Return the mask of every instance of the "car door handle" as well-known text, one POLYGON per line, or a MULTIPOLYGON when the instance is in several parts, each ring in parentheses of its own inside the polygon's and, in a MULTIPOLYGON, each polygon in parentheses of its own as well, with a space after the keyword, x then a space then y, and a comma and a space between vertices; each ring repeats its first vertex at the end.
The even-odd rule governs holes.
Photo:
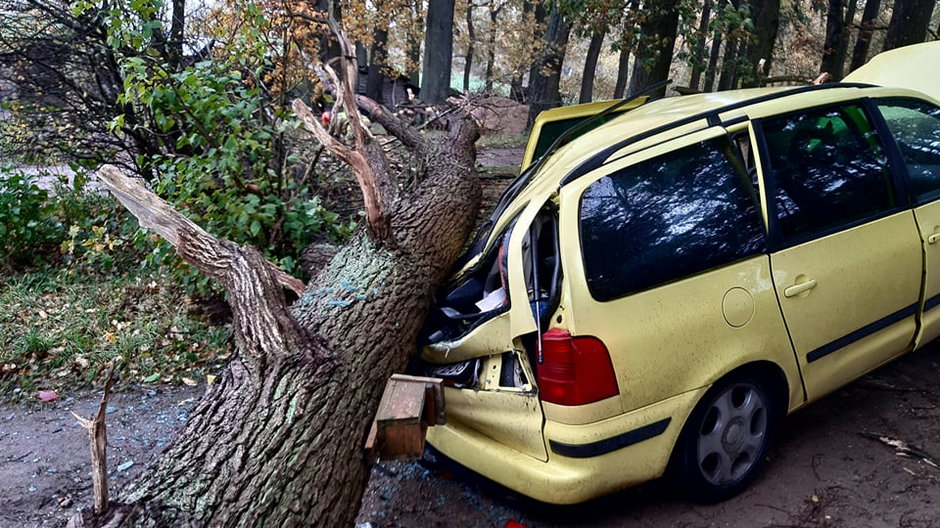
POLYGON ((784 292, 785 297, 790 298, 812 289, 816 287, 817 283, 816 279, 809 279, 808 281, 793 285, 785 289, 784 292))
POLYGON ((940 242, 940 233, 936 233, 929 235, 926 240, 928 244, 936 244, 939 240, 940 242))

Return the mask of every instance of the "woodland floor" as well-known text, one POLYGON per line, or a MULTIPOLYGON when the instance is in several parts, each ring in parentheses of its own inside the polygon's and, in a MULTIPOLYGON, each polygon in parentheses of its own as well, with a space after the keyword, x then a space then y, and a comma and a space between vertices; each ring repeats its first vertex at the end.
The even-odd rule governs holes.
MULTIPOLYGON (((654 482, 576 507, 555 507, 535 503, 428 453, 423 461, 379 463, 374 470, 357 522, 376 528, 407 527, 465 527, 502 528, 510 519, 529 527, 589 526, 596 527, 892 527, 915 528, 940 526, 940 469, 920 459, 898 456, 893 449, 861 433, 877 433, 907 442, 936 457, 940 457, 940 350, 939 341, 886 366, 785 419, 765 471, 749 489, 734 499, 715 505, 692 504, 677 498, 664 483, 654 482)), ((77 425, 71 412, 88 417, 95 411, 101 393, 62 394, 56 402, 31 407, 0 405, 0 528, 63 527, 68 516, 77 508, 91 503, 88 446, 84 431, 77 425)), ((202 387, 165 387, 153 389, 132 389, 116 394, 110 402, 107 417, 112 485, 117 489, 146 467, 148 459, 168 443, 202 393, 202 387)), ((499 156, 511 161, 519 149, 505 149, 513 152, 480 154, 485 166, 509 166, 499 156), (487 163, 485 156, 497 156, 487 163)))

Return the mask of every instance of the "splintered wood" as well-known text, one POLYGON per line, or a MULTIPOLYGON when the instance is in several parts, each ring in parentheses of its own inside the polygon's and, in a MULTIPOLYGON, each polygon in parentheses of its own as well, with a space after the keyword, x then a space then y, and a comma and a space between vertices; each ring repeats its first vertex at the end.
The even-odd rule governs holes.
POLYGON ((405 458, 419 458, 423 453, 427 427, 445 423, 445 413, 444 396, 441 379, 393 374, 386 385, 381 402, 364 448, 370 455, 384 459, 405 458))

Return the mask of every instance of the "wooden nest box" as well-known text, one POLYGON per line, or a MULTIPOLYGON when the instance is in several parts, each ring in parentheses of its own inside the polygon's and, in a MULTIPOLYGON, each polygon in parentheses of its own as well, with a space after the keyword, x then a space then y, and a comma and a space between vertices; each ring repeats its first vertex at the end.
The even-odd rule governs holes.
POLYGON ((420 458, 423 453, 427 427, 445 423, 445 411, 444 396, 441 379, 393 374, 387 382, 376 416, 367 439, 365 447, 370 456, 385 459, 408 458, 420 458))

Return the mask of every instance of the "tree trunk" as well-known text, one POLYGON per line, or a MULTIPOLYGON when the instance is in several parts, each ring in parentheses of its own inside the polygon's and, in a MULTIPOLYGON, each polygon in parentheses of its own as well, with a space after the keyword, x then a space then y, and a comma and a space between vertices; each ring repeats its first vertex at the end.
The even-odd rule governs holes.
MULTIPOLYGON (((474 165, 474 144, 479 132, 469 119, 452 122, 449 135, 432 145, 368 99, 359 99, 376 120, 424 159, 428 174, 413 194, 387 208, 390 231, 384 236, 375 229, 362 230, 319 272, 292 306, 286 306, 281 284, 300 290, 295 281, 266 261, 256 249, 212 237, 141 186, 112 168, 101 169, 101 178, 140 221, 175 245, 180 256, 225 286, 232 309, 236 350, 224 373, 214 382, 170 445, 144 474, 126 488, 105 518, 86 519, 86 525, 139 527, 188 526, 238 527, 247 526, 353 526, 372 463, 362 449, 385 382, 391 373, 402 371, 415 349, 415 340, 435 292, 458 255, 475 221, 481 193, 474 165)), ((354 163, 364 196, 387 165, 378 148, 378 158, 362 151, 371 139, 360 127, 356 132, 356 151, 329 137, 303 103, 295 102, 295 111, 309 129, 343 160, 368 159, 374 176, 370 184, 354 163)), ((351 127, 361 126, 355 107, 345 104, 351 127)), ((340 101, 354 101, 351 87, 346 87, 340 101)))
MULTIPOLYGON (((490 26, 488 34, 487 51, 487 59, 485 75, 485 82, 484 91, 492 94, 495 74, 495 53, 498 17, 503 5, 496 7, 495 2, 491 2, 489 10, 490 18, 490 26)), ((520 88, 521 86, 521 78, 520 80, 520 88)))
POLYGON ((849 71, 853 71, 866 63, 873 32, 873 27, 879 12, 881 0, 867 0, 863 13, 862 19, 853 54, 849 71))
POLYGON ((169 60, 169 64, 174 68, 180 67, 183 57, 183 45, 185 21, 185 0, 172 0, 172 6, 171 23, 167 45, 167 55, 169 60))
POLYGON ((722 61, 721 73, 719 77, 717 91, 723 91, 733 88, 733 79, 738 66, 737 61, 737 56, 739 45, 738 39, 732 38, 727 41, 725 51, 724 57, 722 61))
MULTIPOLYGON (((671 64, 678 27, 679 8, 679 0, 657 0, 649 2, 648 10, 648 18, 640 24, 640 40, 636 50, 633 71, 629 85, 629 93, 635 93, 644 89, 651 84, 664 80, 668 77, 671 64)), ((666 87, 664 86, 649 94, 651 98, 659 98, 665 96, 666 87)))
POLYGON ((600 53, 606 33, 606 29, 595 32, 591 38, 585 61, 579 98, 579 103, 587 103, 593 101, 593 93, 594 83, 597 65, 600 53))
POLYGON ((430 0, 428 4, 423 69, 423 73, 421 81, 421 100, 430 104, 441 104, 446 100, 450 86, 453 40, 454 2, 450 0, 430 0))
POLYGON ((829 0, 826 21, 826 35, 820 67, 820 72, 830 73, 834 77, 834 72, 837 68, 835 62, 837 55, 837 48, 843 37, 844 31, 844 19, 843 12, 844 0, 829 0))
POLYGON ((626 87, 629 75, 629 63, 630 53, 629 48, 625 40, 622 40, 618 59, 618 72, 614 90, 614 98, 617 99, 624 97, 626 87))
POLYGON ((845 17, 843 23, 843 33, 842 37, 837 44, 835 56, 833 63, 833 70, 831 73, 834 81, 840 81, 845 75, 846 57, 851 35, 851 30, 855 25, 854 21, 857 8, 857 0, 848 0, 845 17))
POLYGON ((544 37, 546 48, 533 68, 533 72, 530 77, 529 96, 529 110, 527 128, 530 128, 537 116, 541 111, 559 106, 561 102, 559 87, 562 66, 566 52, 571 27, 565 19, 564 14, 555 9, 548 17, 547 29, 544 37))
POLYGON ((754 87, 759 86, 770 70, 773 55, 773 51, 779 26, 780 0, 751 0, 751 14, 753 25, 755 29, 746 53, 749 70, 743 79, 742 86, 747 87, 754 87), (760 61, 764 61, 762 67, 760 61))
POLYGON ((707 68, 704 62, 704 53, 709 22, 711 17, 711 6, 712 0, 704 0, 701 12, 696 40, 693 44, 691 74, 689 86, 692 90, 698 90, 702 72, 707 68))
MULTIPOLYGON (((322 63, 326 63, 331 59, 340 55, 340 46, 333 34, 329 32, 324 32, 320 38, 320 45, 319 56, 322 63)), ((334 18, 338 22, 342 23, 342 14, 340 9, 339 2, 335 2, 330 0, 317 0, 316 9, 325 16, 334 18)))
POLYGON ((708 66, 707 67, 705 73, 702 91, 707 92, 713 91, 718 61, 720 57, 720 51, 722 40, 722 36, 719 31, 715 31, 709 56, 708 66))
MULTIPOLYGON (((523 83, 524 71, 518 70, 513 72, 510 82, 510 98, 518 102, 523 103, 527 101, 527 95, 523 83)), ((523 0, 522 5, 522 16, 527 20, 529 15, 533 10, 534 8, 532 0, 523 0)), ((532 38, 537 38, 537 35, 532 35, 532 38)), ((530 84, 532 79, 530 75, 530 84)))
POLYGON ((886 36, 883 51, 889 50, 912 44, 920 43, 926 40, 928 26, 937 0, 895 0, 894 6, 886 36))
POLYGON ((412 23, 408 33, 407 42, 408 70, 409 82, 416 87, 420 87, 421 67, 421 37, 424 32, 424 23, 423 0, 415 0, 410 11, 412 18, 412 23))
POLYGON ((383 93, 385 82, 385 75, 384 71, 387 66, 387 52, 388 28, 380 23, 373 29, 373 42, 371 48, 370 59, 365 94, 368 97, 378 102, 383 102, 383 93))
POLYGON ((473 22, 473 9, 474 5, 472 0, 467 2, 466 17, 466 21, 468 33, 468 46, 465 61, 463 76, 463 92, 470 92, 470 78, 473 61, 474 51, 474 45, 476 37, 473 22))

